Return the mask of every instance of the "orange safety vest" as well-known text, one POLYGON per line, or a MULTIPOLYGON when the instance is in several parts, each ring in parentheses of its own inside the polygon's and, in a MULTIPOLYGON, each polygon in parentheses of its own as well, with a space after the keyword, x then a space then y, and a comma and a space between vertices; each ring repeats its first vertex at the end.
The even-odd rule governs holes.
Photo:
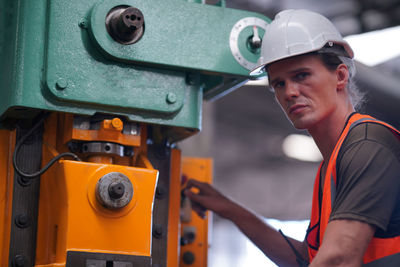
MULTIPOLYGON (((310 225, 307 231, 306 239, 308 246, 309 259, 310 263, 316 255, 323 240, 324 234, 329 221, 329 219, 336 194, 336 184, 337 180, 336 167, 336 162, 338 154, 343 142, 351 129, 358 124, 368 122, 372 122, 384 125, 390 129, 400 137, 400 131, 399 131, 390 125, 367 115, 362 115, 355 112, 350 118, 339 138, 330 158, 327 168, 323 188, 322 200, 320 208, 319 194, 322 162, 319 167, 314 186, 312 208, 310 225)), ((389 238, 377 238, 375 237, 371 240, 363 258, 364 264, 373 262, 374 261, 395 254, 400 257, 400 236, 389 238)))

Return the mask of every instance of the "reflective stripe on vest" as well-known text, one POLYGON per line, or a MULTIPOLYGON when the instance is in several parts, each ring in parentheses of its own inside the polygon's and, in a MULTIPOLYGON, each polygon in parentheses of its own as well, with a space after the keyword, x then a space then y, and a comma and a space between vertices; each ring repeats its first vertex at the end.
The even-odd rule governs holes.
MULTIPOLYGON (((320 208, 319 194, 320 186, 321 170, 323 162, 321 163, 317 173, 314 185, 311 218, 309 227, 307 233, 306 240, 308 244, 308 248, 310 263, 316 255, 319 247, 322 242, 332 209, 332 202, 333 204, 336 196, 336 183, 337 179, 336 172, 336 160, 341 147, 350 130, 360 123, 372 122, 384 125, 390 129, 400 137, 400 131, 399 131, 390 125, 367 115, 363 115, 356 113, 351 116, 339 138, 328 163, 324 181, 321 205, 320 208)), ((378 260, 389 256, 398 260, 400 259, 400 235, 392 238, 378 238, 374 237, 369 244, 363 259, 364 264, 374 262, 378 260)))

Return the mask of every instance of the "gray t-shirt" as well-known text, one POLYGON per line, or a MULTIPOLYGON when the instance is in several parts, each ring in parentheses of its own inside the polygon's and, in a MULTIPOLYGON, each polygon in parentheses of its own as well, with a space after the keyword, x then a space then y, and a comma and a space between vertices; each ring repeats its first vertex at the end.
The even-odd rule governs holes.
POLYGON ((368 122, 360 124, 351 129, 342 146, 339 152, 336 165, 337 171, 337 191, 335 200, 332 209, 330 220, 341 219, 350 219, 357 220, 368 223, 376 227, 375 237, 392 237, 400 234, 400 141, 399 137, 386 127, 380 124, 368 122))

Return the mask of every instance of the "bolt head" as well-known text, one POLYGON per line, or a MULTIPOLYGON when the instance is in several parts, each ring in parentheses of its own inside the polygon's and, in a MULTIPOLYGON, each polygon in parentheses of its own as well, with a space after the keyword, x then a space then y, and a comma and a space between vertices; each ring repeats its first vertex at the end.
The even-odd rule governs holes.
POLYGON ((163 226, 162 225, 156 224, 157 225, 153 225, 153 236, 158 239, 162 238, 165 234, 165 231, 163 226))
POLYGON ((20 214, 15 217, 15 224, 20 228, 25 228, 29 226, 29 218, 27 214, 20 214))
POLYGON ((176 102, 177 101, 177 97, 175 93, 170 92, 169 94, 168 92, 166 99, 167 103, 172 104, 176 102))
POLYGON ((18 267, 23 267, 25 266, 26 258, 25 256, 21 255, 16 255, 13 260, 13 266, 18 267))
POLYGON ((125 191, 125 187, 123 183, 117 182, 113 182, 115 183, 110 184, 108 189, 109 193, 109 196, 113 199, 119 199, 124 196, 125 191))
POLYGON ((78 26, 84 29, 86 29, 88 25, 87 26, 87 22, 85 18, 83 18, 79 21, 78 25, 80 25, 78 26))
POLYGON ((56 88, 59 90, 63 90, 67 88, 68 87, 68 83, 67 80, 63 79, 64 78, 59 78, 56 83, 56 88))
POLYGON ((184 253, 182 258, 184 263, 188 265, 190 265, 194 263, 195 261, 195 256, 193 252, 189 251, 188 251, 184 253))
POLYGON ((123 128, 123 123, 121 119, 117 118, 113 118, 111 122, 111 124, 115 129, 122 130, 123 128))

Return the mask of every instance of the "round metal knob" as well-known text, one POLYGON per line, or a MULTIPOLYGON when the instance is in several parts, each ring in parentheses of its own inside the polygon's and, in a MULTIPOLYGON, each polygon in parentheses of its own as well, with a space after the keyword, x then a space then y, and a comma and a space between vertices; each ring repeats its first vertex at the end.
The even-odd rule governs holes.
POLYGON ((119 209, 124 207, 129 204, 132 199, 133 195, 133 187, 131 182, 127 176, 121 173, 117 172, 110 172, 99 179, 96 185, 96 198, 99 203, 103 206, 109 209, 119 209))
POLYGON ((133 7, 122 5, 124 6, 118 6, 112 9, 108 14, 106 18, 106 26, 108 32, 114 40, 120 43, 125 44, 132 44, 138 41, 143 36, 144 30, 144 17, 142 13, 139 9, 133 7))
POLYGON ((119 198, 123 197, 125 190, 125 185, 124 187, 123 183, 113 183, 108 186, 109 196, 113 199, 121 199, 119 198))

